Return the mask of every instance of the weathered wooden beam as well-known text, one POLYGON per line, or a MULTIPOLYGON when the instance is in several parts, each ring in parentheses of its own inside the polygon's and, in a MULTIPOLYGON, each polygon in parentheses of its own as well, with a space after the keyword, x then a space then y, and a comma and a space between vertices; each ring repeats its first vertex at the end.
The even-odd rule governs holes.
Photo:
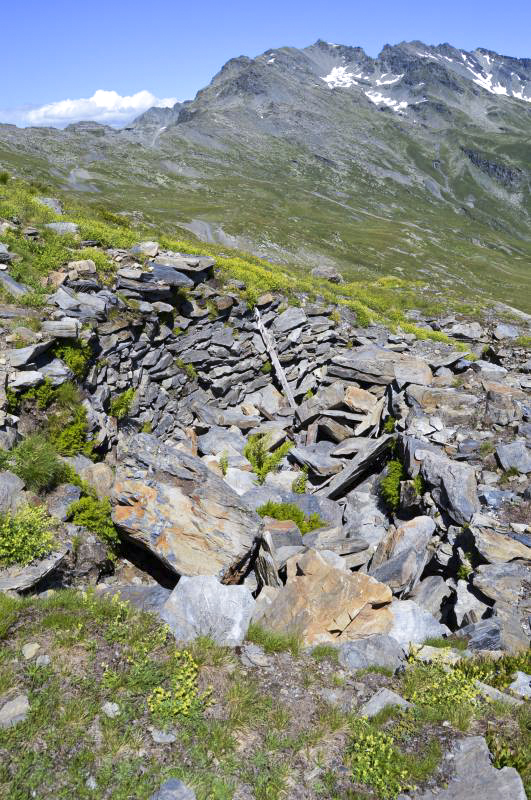
POLYGON ((278 358, 273 337, 266 329, 262 321, 259 309, 255 308, 255 318, 258 329, 270 358, 272 364, 275 370, 278 379, 291 408, 297 413, 297 405, 283 369, 278 358))

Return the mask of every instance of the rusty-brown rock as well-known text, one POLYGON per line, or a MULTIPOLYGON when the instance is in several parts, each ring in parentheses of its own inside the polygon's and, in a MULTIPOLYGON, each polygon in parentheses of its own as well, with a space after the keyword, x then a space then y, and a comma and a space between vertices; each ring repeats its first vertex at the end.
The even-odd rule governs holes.
POLYGON ((311 549, 302 555, 295 556, 287 562, 288 581, 284 587, 276 592, 271 603, 264 608, 258 620, 259 624, 268 629, 284 633, 298 633, 305 644, 311 645, 321 642, 341 642, 355 639, 377 633, 386 633, 392 626, 392 617, 390 606, 392 595, 390 588, 363 573, 353 573, 335 568, 325 561, 317 551, 311 549))
POLYGON ((242 503, 238 495, 220 478, 210 471, 200 459, 163 443, 151 434, 138 434, 125 441, 119 448, 116 475, 111 497, 113 521, 123 533, 149 550, 176 573, 189 576, 214 575, 226 582, 236 581, 247 562, 260 535, 263 520, 242 503))

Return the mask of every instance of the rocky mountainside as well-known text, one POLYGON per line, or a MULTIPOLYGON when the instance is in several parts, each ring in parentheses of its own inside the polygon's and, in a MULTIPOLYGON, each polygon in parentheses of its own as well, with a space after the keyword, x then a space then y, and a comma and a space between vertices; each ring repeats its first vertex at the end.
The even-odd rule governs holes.
POLYGON ((122 131, 83 122, 61 131, 0 126, 0 161, 9 169, 36 176, 128 212, 142 212, 148 219, 173 230, 177 225, 207 241, 236 246, 289 265, 293 269, 321 264, 338 267, 347 278, 389 274, 458 288, 464 298, 484 294, 531 311, 530 272, 530 157, 528 134, 531 115, 531 60, 502 56, 484 49, 466 53, 447 44, 434 47, 417 42, 386 46, 375 60, 359 49, 320 41, 302 50, 287 47, 271 50, 253 59, 244 56, 230 60, 194 100, 178 104, 172 109, 151 109, 122 131))
MULTIPOLYGON (((128 248, 105 248, 80 239, 78 223, 62 221, 34 227, 6 220, 14 240, 65 237, 72 257, 41 277, 47 293, 40 309, 28 308, 28 289, 9 274, 17 263, 5 246, 1 282, 19 302, 1 305, 0 400, 0 595, 6 656, 0 694, 0 752, 10 766, 0 769, 0 787, 29 786, 21 743, 30 741, 47 759, 41 785, 98 792, 97 797, 127 796, 134 777, 144 798, 170 773, 196 786, 198 797, 275 798, 361 797, 426 800, 433 790, 449 800, 480 792, 486 797, 525 800, 524 778, 529 787, 528 718, 531 599, 531 405, 530 318, 523 313, 509 325, 491 310, 478 322, 463 315, 410 313, 420 335, 376 323, 362 328, 351 310, 302 293, 264 292, 252 306, 243 300, 244 282, 223 279, 213 258, 169 250, 156 241, 140 241, 128 248), (196 687, 199 652, 205 667, 201 695, 196 687), (116 771, 110 741, 116 741, 124 768, 116 771), (168 635, 189 655, 169 655, 168 635), (59 707, 46 737, 44 712, 59 707), (166 624, 170 633, 153 630, 154 618, 166 624), (73 697, 85 711, 78 725, 73 697), (139 619, 130 606, 156 615, 139 619), (88 596, 65 592, 93 588, 88 596)), ((152 797, 193 800, 195 791, 175 779, 152 797)))

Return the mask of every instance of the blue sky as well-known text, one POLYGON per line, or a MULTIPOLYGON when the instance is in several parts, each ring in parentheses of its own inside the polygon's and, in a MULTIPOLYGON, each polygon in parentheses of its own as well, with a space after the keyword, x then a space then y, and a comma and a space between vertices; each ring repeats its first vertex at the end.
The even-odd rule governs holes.
POLYGON ((242 54, 255 56, 267 49, 288 45, 303 47, 319 39, 363 47, 371 55, 376 56, 384 44, 417 39, 433 45, 447 41, 465 50, 481 46, 509 55, 531 58, 531 1, 509 0, 503 4, 492 0, 446 0, 437 4, 428 0, 337 0, 333 2, 306 0, 267 0, 263 2, 222 0, 199 2, 163 0, 68 0, 27 0, 22 4, 5 2, 1 13, 3 78, 0 84, 0 121, 21 124, 63 124, 74 119, 96 118, 116 124, 131 118, 148 106, 192 98, 229 58, 242 54))

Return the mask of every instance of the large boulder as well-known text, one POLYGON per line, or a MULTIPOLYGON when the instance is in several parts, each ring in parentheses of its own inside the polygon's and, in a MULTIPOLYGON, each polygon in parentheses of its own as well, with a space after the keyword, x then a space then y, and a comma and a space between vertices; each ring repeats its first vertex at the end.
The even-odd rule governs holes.
POLYGON ((359 381, 363 383, 387 385, 395 381, 400 387, 410 383, 427 386, 432 383, 433 375, 429 365, 422 359, 388 350, 372 345, 366 345, 333 357, 332 362, 328 369, 329 375, 350 380, 359 381))
POLYGON ((277 591, 272 602, 263 611, 257 621, 265 628, 284 633, 298 633, 306 644, 311 645, 323 642, 334 642, 339 643, 378 633, 387 633, 391 625, 392 619, 389 605, 392 597, 391 590, 371 577, 361 573, 353 573, 332 567, 316 550, 310 549, 301 556, 294 556, 287 564, 288 575, 292 575, 284 587, 277 591))
POLYGON ((396 529, 393 525, 378 546, 371 563, 371 573, 376 579, 388 584, 395 592, 404 591, 411 591, 421 575, 428 558, 428 545, 435 530, 435 523, 429 516, 420 516, 405 522, 396 529))
POLYGON ((259 537, 262 526, 262 520, 244 504, 236 493, 198 458, 165 444, 150 434, 137 434, 120 445, 118 455, 118 465, 112 492, 113 520, 122 532, 149 550, 175 572, 182 575, 216 575, 227 581, 246 563, 259 537))
POLYGON ((446 511, 453 520, 459 525, 464 525, 470 522, 475 512, 479 511, 480 506, 474 469, 468 465, 454 461, 443 455, 436 454, 427 450, 416 450, 415 458, 422 461, 420 474, 430 488, 433 496, 438 506, 446 511))
POLYGON ((218 645, 229 646, 237 646, 242 644, 247 632, 256 601, 247 587, 241 585, 233 586, 225 586, 212 576, 201 576, 190 578, 183 576, 161 609, 161 617, 169 626, 177 641, 187 643, 201 636, 210 636, 218 645))
POLYGON ((501 465, 504 470, 515 470, 519 473, 524 474, 531 472, 531 451, 523 440, 519 440, 507 444, 499 445, 496 450, 496 455, 501 465))
POLYGON ((394 600, 391 610, 393 620, 392 625, 387 631, 390 636, 396 639, 399 644, 406 647, 411 643, 419 644, 431 637, 439 637, 451 633, 445 625, 440 624, 430 613, 411 600, 394 600))

